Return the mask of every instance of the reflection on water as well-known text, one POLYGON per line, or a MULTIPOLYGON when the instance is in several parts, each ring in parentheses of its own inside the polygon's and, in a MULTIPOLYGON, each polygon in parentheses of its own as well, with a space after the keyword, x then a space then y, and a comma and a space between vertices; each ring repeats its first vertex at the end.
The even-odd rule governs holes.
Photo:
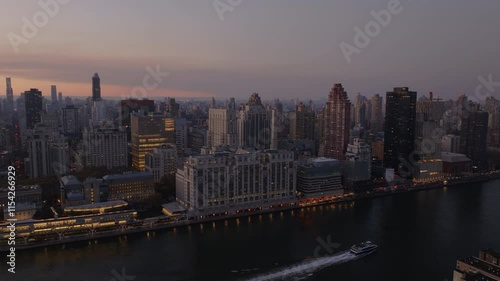
POLYGON ((460 186, 372 199, 323 206, 251 217, 213 222, 211 227, 207 224, 197 225, 130 235, 68 245, 64 248, 54 247, 17 252, 16 274, 12 280, 28 281, 83 280, 111 280, 111 269, 120 269, 125 266, 129 274, 137 276, 137 280, 166 281, 197 280, 220 281, 252 278, 257 272, 244 270, 258 268, 260 274, 271 273, 285 265, 293 264, 313 255, 318 244, 317 238, 331 236, 335 243, 341 244, 340 250, 347 250, 351 245, 362 241, 371 240, 380 246, 378 252, 370 256, 339 265, 329 266, 304 278, 311 281, 334 280, 403 280, 414 281, 451 279, 456 259, 476 254, 480 248, 500 248, 500 208, 500 181, 470 186, 460 186))

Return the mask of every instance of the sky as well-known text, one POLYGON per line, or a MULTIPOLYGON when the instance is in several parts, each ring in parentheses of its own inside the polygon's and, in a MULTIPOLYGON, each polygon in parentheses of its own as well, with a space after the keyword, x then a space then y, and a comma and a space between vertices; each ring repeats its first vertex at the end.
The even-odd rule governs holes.
MULTIPOLYGON (((340 47, 342 43, 355 47, 356 26, 362 30, 375 18, 370 11, 388 10, 388 5, 398 0, 272 0, 112 0, 71 0, 65 4, 58 3, 59 9, 43 23, 44 10, 37 0, 3 0, 0 4, 0 86, 6 77, 11 77, 15 95, 32 88, 40 88, 45 96, 50 96, 50 85, 55 84, 65 96, 91 96, 91 77, 96 71, 101 78, 102 97, 155 97, 159 96, 186 97, 246 98, 256 91, 265 99, 325 99, 334 83, 342 83, 352 100, 357 92, 369 96, 378 93, 383 95, 394 87, 408 87, 422 95, 432 92, 442 98, 455 98, 461 93, 472 95, 479 82, 478 77, 493 74, 493 81, 500 81, 500 38, 498 29, 500 25, 500 0, 400 0, 399 13, 391 15, 391 20, 370 38, 370 42, 351 55, 349 63, 340 47), (162 73, 169 73, 145 90, 143 80, 148 74, 147 68, 154 69, 158 67, 162 73), (24 18, 37 25, 34 34, 23 35, 24 18), (23 43, 12 44, 13 37, 22 38, 23 43)), ((41 0, 40 2, 66 2, 69 0, 41 0)), ((0 95, 5 98, 5 86, 0 88, 0 95)), ((500 97, 500 87, 493 95, 500 97)))

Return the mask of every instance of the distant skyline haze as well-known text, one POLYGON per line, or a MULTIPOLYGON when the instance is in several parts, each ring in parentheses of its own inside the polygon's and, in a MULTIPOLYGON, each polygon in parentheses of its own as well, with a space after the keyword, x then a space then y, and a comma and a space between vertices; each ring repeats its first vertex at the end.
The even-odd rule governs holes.
MULTIPOLYGON (((66 96, 92 96, 92 76, 97 72, 101 78, 102 98, 130 97, 132 88, 141 85, 147 67, 160 66, 162 70, 171 74, 160 86, 148 92, 148 96, 239 98, 244 99, 257 91, 263 99, 282 98, 317 99, 326 98, 334 83, 342 83, 352 101, 357 92, 367 96, 382 95, 396 87, 407 87, 418 92, 419 97, 433 91, 436 97, 455 99, 460 94, 473 95, 478 83, 478 77, 492 74, 494 81, 500 81, 500 59, 497 54, 500 44, 498 34, 500 2, 491 0, 474 1, 418 1, 400 0, 402 12, 392 15, 390 23, 371 39, 368 45, 348 63, 340 47, 341 42, 353 43, 356 28, 363 29, 373 18, 371 11, 379 11, 388 7, 389 0, 332 1, 320 0, 309 2, 294 0, 265 1, 261 0, 243 1, 220 19, 212 1, 181 0, 151 1, 114 0, 104 1, 67 1, 47 22, 26 44, 20 44, 16 54, 8 35, 14 33, 22 37, 24 18, 33 22, 33 16, 43 10, 37 0, 4 0, 1 5, 3 11, 9 11, 0 18, 0 78, 11 77, 15 96, 31 88, 39 88, 45 97, 50 97, 50 86, 54 85, 66 96)), ((492 95, 500 96, 499 90, 492 95)))

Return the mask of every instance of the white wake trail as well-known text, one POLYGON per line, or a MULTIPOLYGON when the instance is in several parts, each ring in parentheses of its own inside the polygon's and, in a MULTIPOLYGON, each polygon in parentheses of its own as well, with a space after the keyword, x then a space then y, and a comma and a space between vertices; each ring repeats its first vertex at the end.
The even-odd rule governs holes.
POLYGON ((304 261, 298 264, 283 268, 277 271, 266 274, 260 275, 248 280, 249 281, 258 281, 279 280, 288 279, 293 276, 310 274, 323 268, 347 262, 355 259, 359 257, 353 254, 348 251, 345 251, 333 256, 329 256, 325 257, 312 259, 304 261))

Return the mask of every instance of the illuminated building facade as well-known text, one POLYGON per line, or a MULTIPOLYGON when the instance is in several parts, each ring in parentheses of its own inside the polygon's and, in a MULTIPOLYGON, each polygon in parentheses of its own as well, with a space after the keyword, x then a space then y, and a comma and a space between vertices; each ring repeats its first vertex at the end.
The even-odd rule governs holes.
POLYGON ((189 211, 201 214, 206 214, 229 212, 235 213, 246 209, 273 208, 273 206, 294 204, 296 196, 296 166, 293 153, 288 151, 268 150, 261 152, 251 152, 244 150, 238 150, 234 153, 224 152, 187 158, 182 169, 178 170, 176 178, 176 193, 178 203, 189 211))
POLYGON ((175 118, 167 118, 160 114, 150 114, 146 115, 142 112, 138 112, 133 114, 132 113, 131 126, 132 156, 132 166, 141 171, 145 171, 145 159, 146 153, 151 152, 155 149, 169 143, 175 143, 175 118))

